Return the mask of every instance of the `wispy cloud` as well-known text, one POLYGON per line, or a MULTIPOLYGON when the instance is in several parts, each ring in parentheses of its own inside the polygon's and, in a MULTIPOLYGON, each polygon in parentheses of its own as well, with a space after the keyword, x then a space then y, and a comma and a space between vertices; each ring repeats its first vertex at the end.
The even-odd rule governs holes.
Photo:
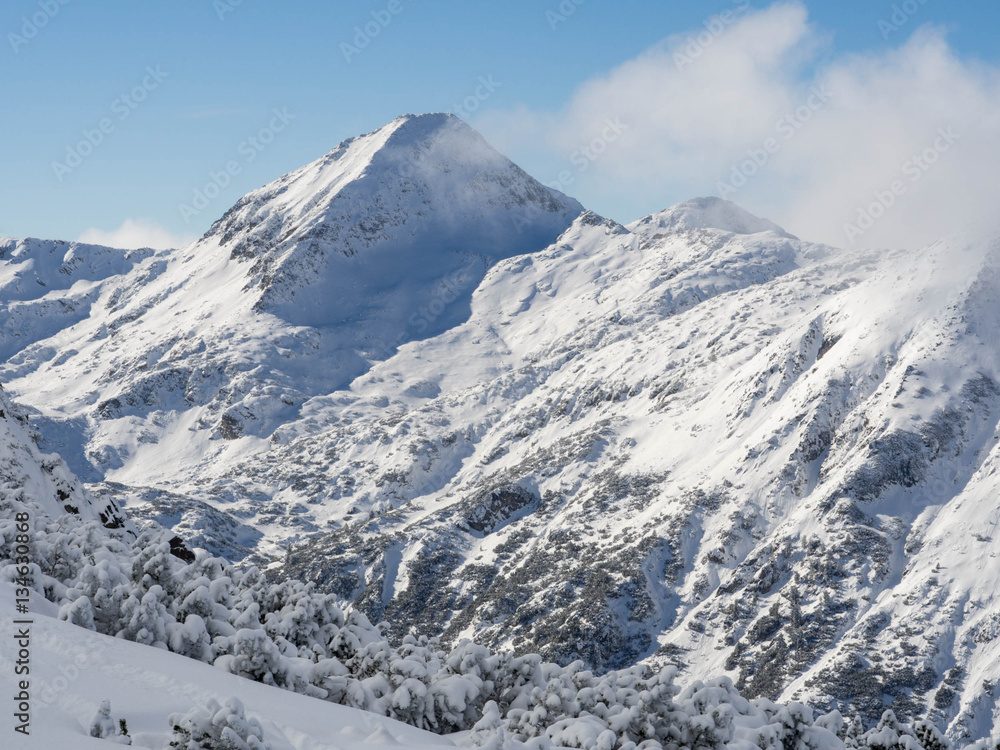
POLYGON ((126 219, 118 229, 108 230, 89 228, 81 233, 76 241, 127 249, 146 247, 157 249, 184 247, 198 238, 194 235, 174 234, 153 221, 142 219, 126 219))
POLYGON ((629 123, 629 130, 576 184, 574 194, 593 207, 634 205, 635 215, 692 196, 727 192, 734 170, 753 173, 729 198, 782 224, 801 237, 839 244, 918 246, 955 230, 987 224, 995 212, 995 187, 1000 166, 1000 69, 961 58, 949 45, 944 30, 928 26, 916 28, 905 42, 866 54, 837 54, 828 35, 813 26, 802 2, 782 2, 718 23, 707 19, 704 27, 671 37, 579 88, 560 111, 509 110, 488 112, 475 123, 497 147, 518 153, 517 142, 543 143, 551 154, 567 154, 610 114, 629 123), (907 187, 864 233, 848 238, 844 227, 854 222, 898 179, 907 187), (931 153, 942 127, 960 136, 947 153, 938 151, 930 168, 911 168, 924 152, 931 153), (659 196, 662 204, 650 206, 650 196, 659 196))

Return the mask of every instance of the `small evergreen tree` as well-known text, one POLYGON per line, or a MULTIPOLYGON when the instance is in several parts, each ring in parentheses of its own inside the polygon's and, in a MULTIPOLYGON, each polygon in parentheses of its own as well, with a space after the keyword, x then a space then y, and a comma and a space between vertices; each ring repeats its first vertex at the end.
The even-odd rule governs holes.
POLYGON ((61 607, 58 615, 60 620, 64 620, 76 625, 94 631, 96 627, 93 607, 91 601, 86 595, 80 595, 76 600, 66 603, 61 607))
POLYGON ((111 714, 111 707, 110 700, 106 699, 101 702, 91 722, 89 732, 90 736, 99 739, 106 739, 122 745, 131 745, 131 739, 128 734, 125 720, 121 719, 117 723, 111 714))
POLYGON ((471 746, 480 750, 506 750, 511 744, 506 728, 497 705, 494 701, 490 701, 484 706, 483 717, 474 725, 471 735, 471 746))
POLYGON ((231 698, 221 705, 216 700, 209 700, 206 708, 195 707, 185 715, 175 714, 170 716, 172 735, 168 747, 172 750, 270 750, 270 746, 264 741, 262 727, 256 719, 246 717, 243 704, 237 698, 231 698))

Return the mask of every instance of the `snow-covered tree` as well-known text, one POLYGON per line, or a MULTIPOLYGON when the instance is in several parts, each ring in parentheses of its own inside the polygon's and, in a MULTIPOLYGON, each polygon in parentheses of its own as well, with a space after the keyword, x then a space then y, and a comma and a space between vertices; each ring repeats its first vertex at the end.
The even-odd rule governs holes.
POLYGON ((177 559, 171 553, 169 541, 150 541, 146 543, 146 536, 140 538, 132 564, 131 578, 142 593, 159 586, 158 598, 165 604, 170 604, 176 592, 177 579, 174 573, 179 564, 177 559))
POLYGON ((159 586, 154 584, 146 593, 137 592, 129 596, 122 606, 121 615, 122 628, 117 633, 118 637, 167 650, 167 626, 174 618, 168 620, 167 609, 159 599, 163 594, 159 586))
POLYGON ((188 614, 183 622, 169 622, 166 627, 168 647, 170 651, 204 662, 212 662, 212 655, 211 640, 203 618, 196 614, 188 614))
POLYGON ((899 722, 895 714, 891 709, 887 709, 876 726, 863 735, 861 744, 873 750, 915 750, 919 745, 911 727, 899 722))
POLYGON ((89 732, 90 736, 99 739, 107 739, 122 745, 131 745, 131 738, 122 731, 123 723, 112 717, 110 700, 104 699, 91 721, 89 732))
POLYGON ((230 639, 231 643, 228 653, 216 659, 215 665, 237 674, 265 684, 282 686, 286 685, 287 671, 284 659, 274 643, 263 630, 244 629, 239 631, 230 639))
POLYGON ((506 726, 502 719, 499 708, 494 701, 490 701, 484 706, 482 718, 475 724, 471 733, 471 747, 483 750, 508 750, 512 745, 512 741, 507 732, 506 726))
POLYGON ((80 595, 74 600, 68 602, 61 607, 58 615, 60 620, 64 620, 81 627, 91 630, 96 630, 94 610, 90 598, 84 595, 80 595))
POLYGON ((913 733, 923 750, 948 750, 950 743, 934 725, 927 720, 921 719, 913 723, 913 733))
POLYGON ((175 714, 169 718, 172 729, 171 741, 168 747, 172 750, 270 750, 270 746, 265 742, 262 727, 256 719, 246 717, 243 704, 237 698, 230 698, 222 705, 210 699, 206 708, 195 707, 185 715, 175 714))

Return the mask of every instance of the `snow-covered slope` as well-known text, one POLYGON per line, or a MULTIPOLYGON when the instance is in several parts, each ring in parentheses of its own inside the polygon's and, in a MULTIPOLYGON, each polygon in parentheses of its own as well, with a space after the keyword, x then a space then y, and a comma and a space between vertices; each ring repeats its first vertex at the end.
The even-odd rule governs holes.
POLYGON ((25 497, 31 498, 52 518, 70 513, 83 521, 96 521, 106 528, 126 537, 134 536, 134 527, 112 498, 95 499, 72 473, 60 456, 40 451, 28 419, 20 409, 10 401, 6 393, 0 387, 0 505, 7 507, 25 497))
POLYGON ((955 736, 985 736, 1000 717, 993 694, 998 681, 995 508, 1000 386, 1000 253, 996 241, 957 237, 911 252, 844 251, 803 241, 723 200, 698 198, 623 228, 536 184, 451 117, 409 116, 339 147, 327 157, 247 196, 191 248, 154 254, 102 283, 88 316, 20 350, 0 368, 51 444, 58 438, 105 498, 117 498, 224 553, 269 559, 294 544, 283 570, 319 581, 396 630, 475 639, 603 668, 673 661, 699 675, 730 674, 748 694, 807 698, 877 717, 887 703, 907 715, 930 715, 955 736))
POLYGON ((541 651, 553 658, 613 667, 643 658, 731 674, 750 693, 855 706, 873 720, 888 701, 907 714, 929 713, 956 735, 980 736, 996 723, 994 703, 982 686, 999 678, 984 629, 999 604, 969 571, 990 566, 995 535, 986 527, 970 550, 969 526, 993 515, 964 514, 969 488, 990 487, 999 403, 997 343, 986 321, 996 312, 996 246, 941 242, 918 253, 852 254, 796 241, 774 232, 748 235, 705 229, 645 237, 586 215, 548 251, 498 264, 477 291, 469 323, 380 364, 345 393, 312 401, 302 422, 282 428, 262 470, 276 479, 293 464, 298 479, 313 475, 318 517, 344 527, 294 551, 288 570, 322 581, 389 622, 541 651), (951 561, 965 559, 961 572, 945 573, 951 561))
MULTIPOLYGON (((109 740, 92 738, 89 733, 92 720, 104 700, 110 700, 113 719, 124 718, 134 747, 165 749, 171 737, 171 714, 187 715, 192 708, 205 708, 213 700, 221 704, 235 697, 245 706, 247 718, 259 720, 270 750, 317 750, 321 748, 406 748, 425 749, 455 746, 450 740, 371 713, 337 705, 248 680, 176 654, 103 635, 55 619, 42 603, 32 617, 34 622, 30 629, 32 715, 27 738, 14 733, 15 720, 12 711, 4 711, 0 726, 7 746, 55 750, 59 748, 91 748, 99 750, 114 746, 109 740)), ((18 694, 14 669, 19 650, 10 618, 0 618, 0 681, 4 694, 12 697, 18 694)), ((0 608, 6 613, 14 610, 14 597, 10 585, 0 582, 0 608)))

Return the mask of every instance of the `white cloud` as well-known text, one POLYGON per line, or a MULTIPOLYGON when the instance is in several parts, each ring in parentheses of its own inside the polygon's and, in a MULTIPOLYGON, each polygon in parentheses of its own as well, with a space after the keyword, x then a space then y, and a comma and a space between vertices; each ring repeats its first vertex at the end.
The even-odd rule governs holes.
POLYGON ((153 221, 142 219, 126 219, 120 227, 109 231, 93 228, 83 231, 76 241, 127 249, 146 247, 157 249, 163 249, 183 247, 197 239, 195 235, 175 235, 153 221))
POLYGON ((568 191, 589 205, 624 220, 696 195, 720 194, 804 237, 846 247, 845 224, 857 224, 860 213, 899 181, 903 190, 863 234, 852 237, 858 245, 918 246, 956 230, 987 224, 995 212, 995 183, 1000 160, 1000 70, 957 56, 940 28, 919 27, 903 45, 862 55, 837 54, 828 35, 812 26, 802 2, 784 2, 672 37, 579 88, 560 112, 536 112, 524 109, 487 113, 475 123, 491 141, 519 156, 517 141, 541 144, 562 163, 597 134, 607 117, 619 118, 628 129, 595 160, 575 173, 568 191), (942 127, 961 136, 946 152, 934 148, 942 127), (733 169, 756 173, 733 191, 733 169), (926 170, 912 158, 925 152, 935 160, 926 170), (743 164, 755 156, 762 165, 743 164))

